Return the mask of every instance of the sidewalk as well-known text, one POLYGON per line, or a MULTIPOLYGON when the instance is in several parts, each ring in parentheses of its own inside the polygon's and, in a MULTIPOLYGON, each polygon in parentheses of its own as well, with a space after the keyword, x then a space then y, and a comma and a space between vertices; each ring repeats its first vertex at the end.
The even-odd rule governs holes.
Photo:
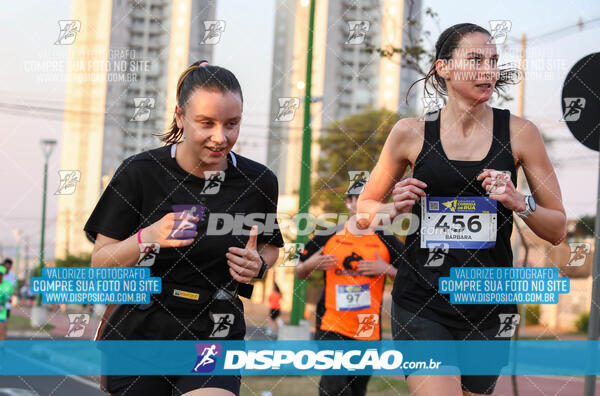
MULTIPOLYGON (((89 313, 80 307, 71 305, 67 312, 48 310, 46 316, 46 322, 54 326, 54 328, 48 331, 41 329, 23 331, 21 330, 11 330, 9 318, 7 338, 36 338, 59 339, 68 338, 66 336, 70 327, 68 313, 89 313)), ((267 305, 250 303, 245 301, 244 306, 247 329, 247 335, 249 339, 265 339, 267 338, 262 329, 269 325, 268 319, 269 309, 267 305)), ((94 335, 99 322, 99 318, 93 314, 89 314, 90 322, 86 327, 82 336, 72 339, 92 339, 94 335)), ((31 318, 31 308, 27 306, 18 306, 11 309, 11 315, 31 318)), ((282 318, 285 322, 289 321, 289 312, 282 312, 282 318)))
MULTIPOLYGON (((70 306, 67 312, 47 310, 46 317, 46 323, 53 325, 55 327, 48 331, 43 329, 27 330, 11 330, 10 318, 9 317, 7 336, 9 338, 35 338, 58 339, 65 339, 70 327, 68 313, 88 314, 88 311, 84 310, 79 306, 70 306)), ((93 337, 98 324, 98 318, 90 313, 89 318, 90 323, 85 327, 83 335, 73 339, 90 339, 93 337)), ((18 306, 11 309, 11 317, 16 316, 31 318, 31 308, 27 306, 18 306)))

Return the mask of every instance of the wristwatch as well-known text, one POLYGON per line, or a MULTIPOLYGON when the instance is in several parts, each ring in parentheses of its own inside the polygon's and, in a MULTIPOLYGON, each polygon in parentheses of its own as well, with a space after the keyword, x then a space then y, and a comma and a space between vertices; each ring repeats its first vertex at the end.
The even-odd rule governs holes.
POLYGON ((516 214, 520 217, 524 219, 526 218, 534 212, 535 212, 536 208, 536 204, 532 195, 526 195, 525 198, 525 210, 520 212, 516 212, 516 214))
POLYGON ((260 254, 259 256, 262 262, 262 265, 257 276, 256 275, 256 279, 264 279, 265 276, 268 268, 268 266, 266 262, 262 256, 260 254))

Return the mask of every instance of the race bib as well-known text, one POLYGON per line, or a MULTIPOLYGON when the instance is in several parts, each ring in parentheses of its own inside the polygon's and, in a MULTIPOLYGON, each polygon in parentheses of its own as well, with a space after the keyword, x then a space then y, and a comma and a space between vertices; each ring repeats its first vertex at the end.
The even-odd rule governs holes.
POLYGON ((359 310, 371 307, 371 301, 370 284, 361 284, 359 285, 336 285, 336 310, 339 311, 359 310))
POLYGON ((421 199, 421 248, 433 248, 443 243, 452 249, 474 249, 491 248, 495 246, 497 230, 497 201, 484 197, 427 197, 421 199))

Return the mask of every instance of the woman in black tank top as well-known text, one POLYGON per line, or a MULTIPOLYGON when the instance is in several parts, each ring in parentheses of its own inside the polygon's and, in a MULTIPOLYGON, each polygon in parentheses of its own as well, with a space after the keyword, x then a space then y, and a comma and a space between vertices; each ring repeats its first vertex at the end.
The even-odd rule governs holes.
MULTIPOLYGON (((436 339, 477 340, 510 339, 506 334, 499 336, 500 318, 515 317, 518 310, 514 304, 491 305, 451 304, 448 294, 439 294, 438 278, 449 276, 452 267, 512 267, 513 259, 510 240, 513 224, 513 211, 520 215, 536 235, 556 245, 563 241, 566 235, 566 218, 558 182, 537 128, 530 122, 487 104, 494 91, 514 81, 515 71, 510 69, 500 70, 497 64, 498 57, 495 44, 490 44, 490 32, 474 24, 459 24, 445 30, 437 41, 435 61, 425 79, 425 86, 431 82, 436 92, 448 96, 447 105, 441 110, 427 113, 423 121, 410 118, 399 120, 388 137, 377 164, 359 199, 358 213, 368 213, 370 220, 387 213, 391 218, 407 213, 421 222, 414 233, 407 235, 403 266, 399 268, 393 290, 392 327, 394 339, 418 340, 436 339), (518 167, 523 167, 532 196, 526 196, 516 191, 518 167), (412 169, 412 177, 399 181, 409 165, 412 169)), ((475 376, 420 376, 405 372, 412 395, 429 395, 492 394, 497 379, 497 375, 475 376)))

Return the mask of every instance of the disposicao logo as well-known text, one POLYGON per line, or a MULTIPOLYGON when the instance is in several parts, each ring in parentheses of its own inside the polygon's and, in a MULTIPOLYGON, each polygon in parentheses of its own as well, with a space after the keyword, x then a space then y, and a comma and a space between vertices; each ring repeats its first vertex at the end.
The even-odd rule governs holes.
POLYGON ((197 359, 196 364, 192 372, 197 373, 207 373, 212 372, 215 368, 217 360, 217 357, 222 355, 222 344, 216 344, 202 343, 200 344, 195 344, 197 351, 198 355, 197 359))
POLYGON ((284 368, 292 368, 296 370, 308 370, 312 369, 323 370, 336 370, 343 369, 351 371, 369 369, 381 369, 392 370, 400 367, 404 358, 400 351, 388 350, 380 354, 377 349, 367 349, 366 351, 356 350, 343 351, 339 350, 322 350, 318 351, 306 350, 295 351, 291 350, 264 350, 256 351, 228 350, 225 356, 224 369, 229 370, 241 369, 252 370, 270 370, 284 368))

